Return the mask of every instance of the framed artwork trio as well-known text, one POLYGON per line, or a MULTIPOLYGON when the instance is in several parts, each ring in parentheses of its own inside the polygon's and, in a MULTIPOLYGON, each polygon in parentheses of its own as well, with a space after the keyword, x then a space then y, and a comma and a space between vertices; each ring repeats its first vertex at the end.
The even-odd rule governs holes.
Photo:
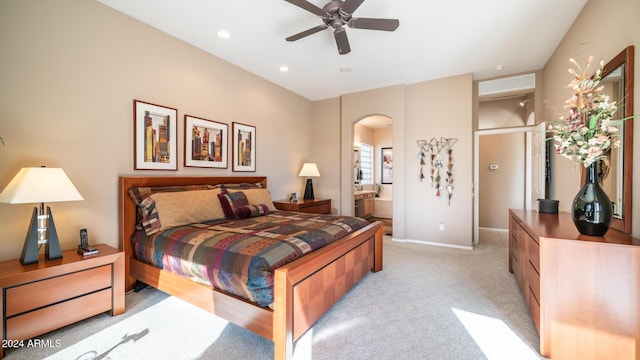
MULTIPOLYGON (((229 136, 229 124, 185 114, 183 124, 184 128, 183 137, 183 167, 192 167, 227 169, 229 144, 232 150, 232 172, 256 172, 256 126, 232 122, 231 136, 229 136)), ((178 170, 177 137, 177 109, 147 102, 134 99, 134 170, 178 170)))

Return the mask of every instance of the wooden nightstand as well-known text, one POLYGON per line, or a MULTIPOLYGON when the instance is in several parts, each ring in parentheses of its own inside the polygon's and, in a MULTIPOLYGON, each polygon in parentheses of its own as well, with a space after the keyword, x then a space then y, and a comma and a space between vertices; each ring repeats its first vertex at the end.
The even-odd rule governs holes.
MULTIPOLYGON (((124 289, 124 252, 103 244, 93 246, 99 249, 99 254, 85 257, 78 254, 75 249, 63 252, 63 258, 55 260, 44 260, 42 256, 38 264, 22 265, 18 260, 0 261, 0 287, 2 291, 0 305, 3 309, 3 320, 0 326, 3 344, 19 346, 18 340, 25 340, 107 311, 114 315, 122 314, 125 310, 124 289)), ((4 354, 4 348, 0 348, 0 359, 4 354)))
POLYGON ((303 212, 307 213, 322 214, 331 214, 331 199, 315 199, 313 200, 299 200, 296 202, 290 202, 287 200, 281 200, 273 202, 276 208, 280 210, 303 212))

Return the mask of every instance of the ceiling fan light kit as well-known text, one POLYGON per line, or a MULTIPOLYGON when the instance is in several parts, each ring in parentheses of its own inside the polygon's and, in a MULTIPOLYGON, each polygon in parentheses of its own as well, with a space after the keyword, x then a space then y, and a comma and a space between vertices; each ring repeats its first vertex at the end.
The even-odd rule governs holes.
POLYGON ((335 0, 328 3, 321 8, 305 0, 284 0, 318 16, 322 19, 323 24, 319 25, 286 38, 287 41, 295 41, 331 27, 332 28, 339 54, 344 55, 351 51, 346 31, 345 26, 356 29, 361 29, 387 31, 395 31, 399 25, 399 19, 363 18, 352 17, 353 13, 365 0, 335 0))

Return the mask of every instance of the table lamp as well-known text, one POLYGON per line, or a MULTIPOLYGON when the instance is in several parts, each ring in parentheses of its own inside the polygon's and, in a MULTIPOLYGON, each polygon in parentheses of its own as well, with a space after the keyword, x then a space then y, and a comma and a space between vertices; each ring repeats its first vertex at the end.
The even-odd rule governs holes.
POLYGON ((313 186, 311 177, 319 177, 320 175, 319 171, 315 163, 304 163, 304 164, 299 174, 300 177, 307 177, 305 191, 303 199, 306 200, 314 200, 314 195, 313 186))
POLYGON ((48 168, 44 167, 23 167, 0 194, 0 202, 13 204, 34 203, 40 203, 38 213, 38 207, 34 208, 21 255, 20 262, 25 265, 38 262, 38 251, 40 245, 45 244, 45 255, 48 260, 62 258, 62 253, 50 207, 45 208, 44 203, 49 202, 74 201, 83 199, 63 170, 59 168, 48 168))

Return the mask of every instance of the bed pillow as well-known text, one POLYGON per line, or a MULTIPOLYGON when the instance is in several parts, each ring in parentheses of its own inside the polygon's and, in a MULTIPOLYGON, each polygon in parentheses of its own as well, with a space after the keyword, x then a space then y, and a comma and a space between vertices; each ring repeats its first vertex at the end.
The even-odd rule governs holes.
POLYGON ((139 205, 142 217, 141 224, 147 235, 172 227, 221 219, 225 219, 225 215, 217 196, 220 192, 220 189, 209 189, 207 190, 200 190, 173 192, 160 192, 150 195, 142 201, 139 205))
MULTIPOLYGON (((249 204, 252 205, 266 205, 270 211, 275 211, 276 209, 275 205, 274 205, 268 190, 264 188, 250 188, 241 190, 245 194, 249 204)), ((232 193, 239 192, 240 190, 230 189, 226 189, 226 193, 232 193)))
POLYGON ((227 219, 242 219, 252 217, 265 215, 269 213, 269 207, 265 204, 250 204, 247 197, 244 192, 240 191, 235 192, 221 193, 218 196, 222 208, 227 219))
POLYGON ((140 204, 143 200, 156 193, 173 192, 180 192, 198 190, 202 190, 213 189, 217 187, 217 186, 202 184, 204 185, 170 185, 166 186, 144 187, 133 187, 128 190, 129 195, 135 204, 140 204))
POLYGON ((241 206, 234 210, 234 214, 237 219, 242 219, 259 216, 267 215, 269 212, 268 206, 265 204, 252 205, 251 204, 247 205, 241 206))
POLYGON ((235 183, 219 184, 214 186, 223 189, 223 192, 227 190, 234 190, 236 191, 248 189, 254 189, 263 188, 263 184, 260 182, 256 182, 258 183, 235 183))

